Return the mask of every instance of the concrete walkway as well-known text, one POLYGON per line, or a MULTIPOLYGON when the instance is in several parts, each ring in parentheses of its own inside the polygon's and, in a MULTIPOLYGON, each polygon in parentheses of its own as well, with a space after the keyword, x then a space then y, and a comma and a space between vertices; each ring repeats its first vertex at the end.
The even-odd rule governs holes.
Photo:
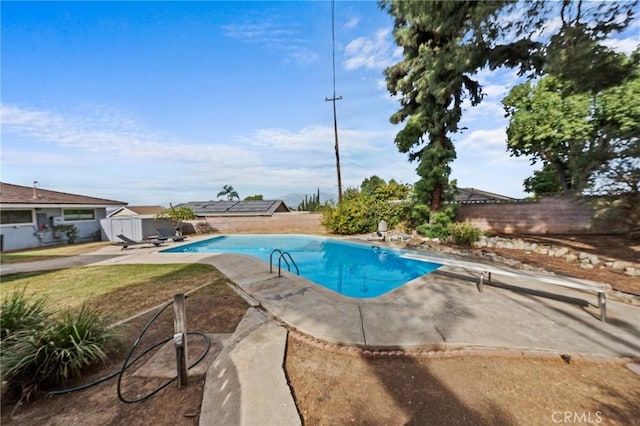
MULTIPOLYGON (((472 263, 443 257, 436 259, 445 265, 435 272, 412 281, 393 291, 375 299, 356 299, 342 296, 292 274, 270 274, 268 265, 250 256, 222 254, 161 253, 162 248, 136 248, 121 252, 118 247, 107 247, 93 254, 94 264, 155 263, 208 263, 217 268, 257 301, 260 307, 290 328, 328 342, 372 348, 423 348, 427 350, 444 350, 458 348, 520 349, 603 357, 637 357, 640 353, 640 307, 609 300, 607 304, 607 323, 600 322, 596 294, 540 283, 546 276, 501 268, 509 279, 495 280, 480 293, 476 287, 478 272, 472 263)), ((299 424, 299 419, 282 370, 287 331, 253 309, 211 366, 207 374, 200 424, 249 424, 258 417, 263 424, 299 424)))

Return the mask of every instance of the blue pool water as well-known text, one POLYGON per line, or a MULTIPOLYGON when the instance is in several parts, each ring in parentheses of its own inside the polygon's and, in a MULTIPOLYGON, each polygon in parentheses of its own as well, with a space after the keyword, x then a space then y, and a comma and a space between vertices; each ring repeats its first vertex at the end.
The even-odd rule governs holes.
MULTIPOLYGON (((271 252, 276 248, 290 253, 298 267, 301 276, 322 286, 343 295, 358 298, 375 298, 392 290, 407 282, 437 269, 441 264, 400 257, 408 252, 371 245, 346 242, 328 238, 294 235, 235 235, 222 236, 165 250, 164 253, 179 252, 202 253, 217 252, 247 254, 264 261, 268 264, 271 252)), ((278 255, 273 254, 274 272, 278 269, 278 255)), ((283 270, 288 270, 283 260, 282 265, 283 270)), ((291 272, 295 274, 295 268, 291 264, 291 272)))

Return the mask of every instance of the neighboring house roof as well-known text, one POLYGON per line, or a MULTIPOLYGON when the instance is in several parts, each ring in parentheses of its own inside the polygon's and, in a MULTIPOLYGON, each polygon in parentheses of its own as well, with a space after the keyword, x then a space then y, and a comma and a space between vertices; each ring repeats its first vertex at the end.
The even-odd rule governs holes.
POLYGON ((197 216, 270 216, 274 213, 281 212, 289 212, 288 208, 282 200, 259 200, 255 201, 210 201, 190 202, 177 205, 174 207, 188 208, 192 209, 197 216))
POLYGON ((456 195, 455 193, 454 200, 455 202, 466 203, 480 203, 485 202, 489 203, 494 202, 511 202, 518 201, 518 199, 502 195, 480 190, 473 188, 457 188, 456 195))
POLYGON ((42 189, 35 186, 29 187, 0 182, 0 203, 4 205, 22 205, 26 206, 59 205, 105 206, 123 206, 128 203, 118 201, 67 193, 42 189))
POLYGON ((108 217, 112 217, 117 216, 117 217, 126 216, 152 216, 154 217, 165 209, 161 206, 128 206, 119 208, 108 214, 108 217))

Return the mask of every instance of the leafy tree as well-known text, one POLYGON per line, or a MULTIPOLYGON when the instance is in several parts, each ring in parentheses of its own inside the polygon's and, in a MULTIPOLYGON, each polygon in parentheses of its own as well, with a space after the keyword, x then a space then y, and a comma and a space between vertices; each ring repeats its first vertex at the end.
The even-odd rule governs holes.
POLYGON ((256 195, 248 196, 243 200, 248 201, 259 201, 263 200, 263 195, 259 194, 256 195))
POLYGON ((628 79, 624 83, 604 91, 595 98, 595 102, 593 122, 594 126, 592 138, 595 144, 608 144, 609 150, 608 161, 601 162, 589 181, 589 190, 594 193, 604 193, 613 195, 627 193, 638 193, 638 187, 640 179, 640 111, 640 64, 640 49, 631 57, 630 62, 635 63, 635 71, 632 79, 628 79))
POLYGON ((537 85, 528 82, 515 86, 503 101, 506 113, 510 120, 507 130, 508 148, 512 155, 530 157, 533 164, 542 161, 553 168, 564 193, 568 193, 578 188, 583 187, 592 170, 579 167, 583 154, 583 150, 591 132, 590 113, 590 97, 586 94, 566 94, 566 86, 555 77, 547 76, 539 81, 537 85))
POLYGON ((552 75, 544 77, 535 86, 528 82, 514 87, 503 101, 510 122, 507 130, 508 148, 512 155, 530 157, 533 163, 540 161, 544 164, 543 169, 528 183, 538 185, 544 182, 554 185, 548 173, 553 168, 563 193, 602 192, 603 188, 618 187, 618 192, 632 192, 637 185, 638 156, 640 135, 640 103, 636 101, 640 95, 640 72, 636 71, 635 75, 618 85, 594 94, 582 93, 571 93, 572 87, 552 75))
MULTIPOLYGON (((587 92, 596 93, 619 84, 633 74, 633 63, 629 62, 624 54, 616 52, 602 43, 611 33, 620 31, 627 27, 635 16, 638 1, 614 2, 594 2, 597 7, 585 8, 582 1, 563 0, 560 12, 561 27, 550 39, 545 52, 546 58, 544 72, 555 75, 570 84, 573 92, 587 92)), ((549 5, 539 7, 544 11, 549 5)))
POLYGON ((558 194, 562 193, 562 187, 558 179, 558 176, 554 168, 549 164, 545 164, 542 169, 534 172, 533 176, 525 179, 524 182, 524 190, 528 193, 533 193, 537 197, 543 196, 543 195, 558 194))
POLYGON ((386 186, 387 184, 385 180, 381 178, 376 175, 370 177, 363 180, 360 186, 360 191, 365 194, 369 195, 373 195, 377 189, 382 186, 386 186))
POLYGON ((240 198, 238 194, 231 185, 223 185, 223 190, 218 193, 217 196, 218 198, 222 197, 226 197, 229 201, 233 200, 234 198, 239 200, 240 198))
POLYGON ((176 208, 170 202, 170 207, 167 209, 165 209, 156 215, 156 219, 168 219, 173 223, 174 229, 178 235, 182 235, 182 221, 187 220, 192 220, 197 219, 197 217, 192 209, 185 207, 180 207, 176 208))
POLYGON ((596 72, 607 76, 598 89, 618 82, 612 79, 623 75, 628 69, 621 67, 619 59, 609 50, 602 48, 600 41, 613 32, 622 30, 628 25, 634 14, 635 2, 616 2, 598 3, 597 7, 583 8, 583 2, 562 1, 561 10, 562 27, 544 43, 539 35, 557 15, 557 5, 553 2, 475 2, 469 1, 447 2, 429 2, 417 0, 382 0, 379 5, 394 17, 394 37, 397 44, 403 48, 403 60, 385 70, 387 88, 391 94, 400 98, 401 108, 389 118, 393 124, 406 123, 396 136, 395 143, 401 152, 408 153, 410 161, 419 161, 417 172, 420 178, 415 187, 418 201, 429 205, 431 211, 440 210, 451 170, 449 164, 457 157, 449 135, 460 131, 458 124, 462 115, 462 103, 467 98, 473 107, 481 102, 483 94, 475 73, 486 67, 493 69, 503 66, 519 69, 520 74, 540 74, 546 67, 564 70, 568 64, 580 68, 592 77, 596 77, 596 72), (596 68, 590 55, 595 53, 602 54, 596 68), (581 42, 574 46, 569 42, 579 32, 581 42), (508 15, 515 12, 522 12, 518 18, 508 15))

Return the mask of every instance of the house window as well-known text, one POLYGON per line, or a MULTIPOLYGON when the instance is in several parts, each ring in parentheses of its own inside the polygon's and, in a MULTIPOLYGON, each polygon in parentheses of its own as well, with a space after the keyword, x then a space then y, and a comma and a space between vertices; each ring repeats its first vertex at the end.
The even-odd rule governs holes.
POLYGON ((64 221, 95 220, 95 211, 92 209, 65 209, 63 212, 64 221))
POLYGON ((32 210, 2 210, 0 213, 0 222, 2 225, 11 224, 19 224, 32 223, 33 221, 32 210))

